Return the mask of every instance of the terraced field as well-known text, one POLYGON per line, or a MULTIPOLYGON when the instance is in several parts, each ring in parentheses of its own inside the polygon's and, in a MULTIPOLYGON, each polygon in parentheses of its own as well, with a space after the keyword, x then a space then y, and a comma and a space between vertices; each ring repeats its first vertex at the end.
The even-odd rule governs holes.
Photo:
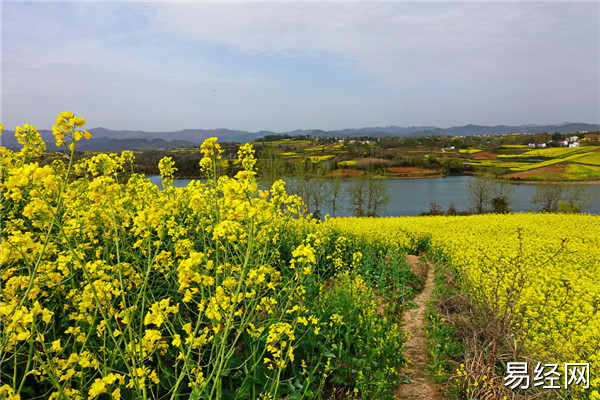
POLYGON ((495 169, 502 169, 510 172, 503 177, 514 180, 555 181, 587 181, 600 179, 600 146, 584 146, 576 148, 554 148, 530 150, 517 154, 498 154, 496 158, 480 159, 474 158, 464 163, 467 165, 495 169))

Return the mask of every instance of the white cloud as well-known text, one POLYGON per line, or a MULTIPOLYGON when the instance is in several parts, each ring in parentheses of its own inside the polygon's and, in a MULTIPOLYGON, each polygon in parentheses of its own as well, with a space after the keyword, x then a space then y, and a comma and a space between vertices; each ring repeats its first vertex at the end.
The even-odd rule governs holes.
POLYGON ((155 7, 155 21, 170 31, 203 42, 221 43, 239 51, 269 55, 305 57, 315 53, 349 56, 363 72, 391 79, 401 85, 410 85, 416 79, 446 80, 451 79, 490 79, 523 77, 527 79, 541 72, 539 66, 545 64, 544 68, 559 68, 585 52, 598 53, 597 20, 590 19, 590 13, 598 9, 594 5, 544 4, 473 4, 465 3, 443 4, 354 3, 264 4, 209 4, 160 4, 155 7))
POLYGON ((547 122, 551 119, 599 122, 599 4, 561 3, 385 3, 344 2, 196 3, 185 2, 84 4, 3 3, 3 119, 6 124, 27 122, 46 126, 58 112, 77 106, 92 124, 116 128, 164 130, 188 127, 226 127, 254 130, 262 129, 333 128, 362 125, 493 123, 547 122), (295 81, 294 73, 308 63, 317 77, 311 87, 295 81), (338 71, 339 77, 333 85, 326 80, 338 71))

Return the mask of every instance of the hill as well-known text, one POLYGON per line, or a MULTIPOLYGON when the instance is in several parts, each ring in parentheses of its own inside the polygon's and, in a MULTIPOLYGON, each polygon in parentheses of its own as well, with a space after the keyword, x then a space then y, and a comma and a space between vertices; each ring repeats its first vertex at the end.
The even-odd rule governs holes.
MULTIPOLYGON (((196 146, 200 144, 208 137, 218 137, 221 142, 236 142, 241 143, 250 142, 269 135, 287 135, 294 136, 298 135, 340 137, 386 137, 452 136, 501 135, 499 134, 554 132, 566 133, 584 131, 600 131, 600 125, 583 123, 563 123, 555 125, 540 125, 532 124, 516 126, 500 125, 495 126, 469 125, 446 128, 442 128, 430 126, 410 127, 400 127, 396 126, 353 128, 327 131, 318 129, 296 130, 281 133, 264 130, 255 132, 222 128, 216 129, 187 129, 169 132, 156 132, 125 130, 113 130, 101 127, 90 129, 93 135, 93 140, 81 145, 80 150, 106 151, 133 150, 154 150, 196 146)), ((1 139, 2 145, 8 148, 20 148, 13 131, 6 130, 1 139)), ((49 150, 54 148, 54 139, 50 130, 40 130, 43 139, 47 144, 49 150)))

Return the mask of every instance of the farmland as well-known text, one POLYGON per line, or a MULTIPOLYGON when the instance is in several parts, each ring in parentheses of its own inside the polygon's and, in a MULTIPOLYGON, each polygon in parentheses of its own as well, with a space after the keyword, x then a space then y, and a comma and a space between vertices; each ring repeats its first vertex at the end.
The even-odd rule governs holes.
POLYGON ((134 158, 129 151, 119 156, 102 154, 74 163, 72 157, 78 142, 90 134, 80 129, 86 121, 69 113, 60 114, 54 127, 56 141, 70 147, 71 161, 41 166, 37 160, 44 148, 34 127, 26 125, 16 131, 24 149, 16 153, 2 147, 2 212, 1 383, 2 398, 19 399, 38 397, 53 399, 80 398, 148 399, 155 398, 323 398, 338 393, 363 398, 390 398, 401 380, 406 338, 398 326, 400 309, 422 282, 406 265, 403 253, 393 246, 374 246, 330 232, 323 237, 314 221, 304 219, 301 198, 286 194, 284 181, 278 181, 265 191, 256 190, 254 149, 248 145, 240 147, 237 160, 240 170, 233 178, 215 175, 223 149, 212 138, 202 145, 203 158, 200 166, 207 180, 184 188, 173 188, 174 163, 167 157, 159 162, 164 191, 136 174, 123 179, 134 158))
MULTIPOLYGON (((296 166, 310 161, 314 167, 308 168, 313 176, 340 177, 371 175, 392 178, 424 178, 464 173, 493 176, 494 178, 509 181, 563 182, 592 181, 599 180, 600 168, 599 162, 600 146, 591 145, 578 147, 557 147, 532 149, 528 146, 518 145, 490 146, 455 148, 436 148, 434 143, 439 145, 440 139, 428 145, 420 144, 407 148, 399 140, 396 146, 375 140, 351 141, 344 141, 340 144, 321 144, 321 138, 314 141, 305 140, 299 141, 289 140, 271 143, 260 143, 259 146, 269 145, 268 157, 272 162, 281 156, 282 161, 276 173, 293 175, 307 172, 307 167, 300 169, 296 166), (280 146, 287 150, 280 152, 280 146), (346 170, 350 172, 336 172, 346 170)), ((272 163, 263 162, 267 171, 272 163)))
MULTIPOLYGON (((306 137, 254 142, 259 168, 259 177, 271 183, 280 176, 299 176, 309 178, 364 177, 391 178, 427 178, 459 174, 482 175, 511 182, 571 182, 598 181, 600 147, 596 141, 583 138, 579 143, 581 147, 560 147, 532 148, 528 145, 505 144, 532 140, 529 135, 515 135, 507 137, 499 136, 452 138, 433 137, 413 138, 346 138, 338 139, 323 137, 306 137)), ((136 153, 135 171, 149 174, 158 174, 156 167, 158 160, 165 156, 172 157, 178 169, 177 177, 197 177, 198 173, 195 168, 200 156, 196 148, 168 151, 149 151, 136 153)), ((239 144, 227 143, 223 145, 224 153, 221 163, 221 170, 232 177, 236 171, 233 161, 239 144)))
MULTIPOLYGON (((476 299, 478 303, 486 305, 486 324, 497 324, 504 318, 510 318, 512 338, 494 338, 516 342, 511 358, 518 354, 532 358, 537 362, 551 362, 561 364, 575 360, 588 360, 594 366, 600 365, 600 311, 600 288, 597 284, 600 255, 598 248, 600 218, 596 216, 583 216, 517 214, 513 215, 486 215, 463 217, 419 217, 375 219, 341 218, 329 220, 328 226, 346 235, 371 238, 374 243, 393 244, 410 253, 424 248, 437 261, 451 267, 461 283, 460 287, 476 299)), ((483 387, 476 398, 487 398, 494 386, 503 386, 496 378, 492 378, 482 364, 479 370, 470 370, 467 377, 472 391, 477 386, 476 381, 488 383, 487 393, 483 387)), ((600 379, 597 374, 594 383, 597 391, 600 379)), ((494 349, 487 355, 495 353, 498 349, 494 349)), ((493 357, 493 362, 501 361, 493 357)))
MULTIPOLYGON (((279 180, 266 190, 258 190, 255 150, 248 144, 238 147, 234 177, 219 174, 224 151, 214 137, 203 143, 199 168, 205 179, 180 189, 172 185, 177 166, 168 156, 158 162, 164 190, 131 171, 134 153, 100 154, 74 162, 77 143, 89 137, 83 118, 62 112, 52 128, 58 144, 71 154, 68 160, 45 165, 38 161, 45 147, 34 127, 26 125, 16 131, 24 146, 18 153, 2 148, 2 208, 1 387, 3 398, 197 398, 393 398, 396 387, 404 382, 406 336, 401 329, 401 318, 415 293, 422 289, 424 276, 408 267, 404 255, 425 252, 436 262, 451 269, 458 291, 487 316, 485 329, 502 324, 510 332, 493 340, 487 376, 467 367, 455 377, 466 393, 484 393, 501 388, 507 361, 526 359, 559 364, 582 361, 592 364, 591 389, 576 388, 560 395, 597 399, 600 382, 596 374, 600 341, 600 290, 598 286, 600 217, 588 215, 516 214, 461 217, 371 218, 337 218, 321 223, 306 217, 300 197, 287 194, 284 182, 279 180)), ((368 162, 386 166, 375 157, 368 162)), ((392 168, 391 173, 410 173, 392 168)))

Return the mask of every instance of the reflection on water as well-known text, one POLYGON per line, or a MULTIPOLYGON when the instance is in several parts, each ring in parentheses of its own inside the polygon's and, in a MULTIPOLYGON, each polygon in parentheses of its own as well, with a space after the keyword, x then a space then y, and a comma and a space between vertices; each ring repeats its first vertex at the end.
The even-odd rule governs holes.
MULTIPOLYGON (((437 203, 443 210, 447 210, 451 203, 459 210, 467 210, 470 206, 468 195, 465 189, 469 176, 449 176, 441 178, 417 179, 389 179, 384 181, 390 189, 391 199, 381 216, 413 216, 429 210, 431 203, 437 203)), ((523 212, 533 210, 529 200, 536 190, 536 185, 522 184, 513 184, 514 190, 511 207, 514 211, 523 212)), ((600 185, 583 186, 586 194, 586 200, 581 208, 582 212, 600 214, 600 185)), ((174 186, 183 187, 187 186, 193 179, 175 179, 174 186)), ((352 215, 346 200, 342 212, 337 211, 336 216, 347 216, 352 215)), ((160 176, 152 176, 148 178, 155 184, 160 185, 160 176)), ((326 214, 332 211, 324 206, 321 214, 326 214)), ((342 183, 346 187, 351 181, 345 179, 342 183)))

